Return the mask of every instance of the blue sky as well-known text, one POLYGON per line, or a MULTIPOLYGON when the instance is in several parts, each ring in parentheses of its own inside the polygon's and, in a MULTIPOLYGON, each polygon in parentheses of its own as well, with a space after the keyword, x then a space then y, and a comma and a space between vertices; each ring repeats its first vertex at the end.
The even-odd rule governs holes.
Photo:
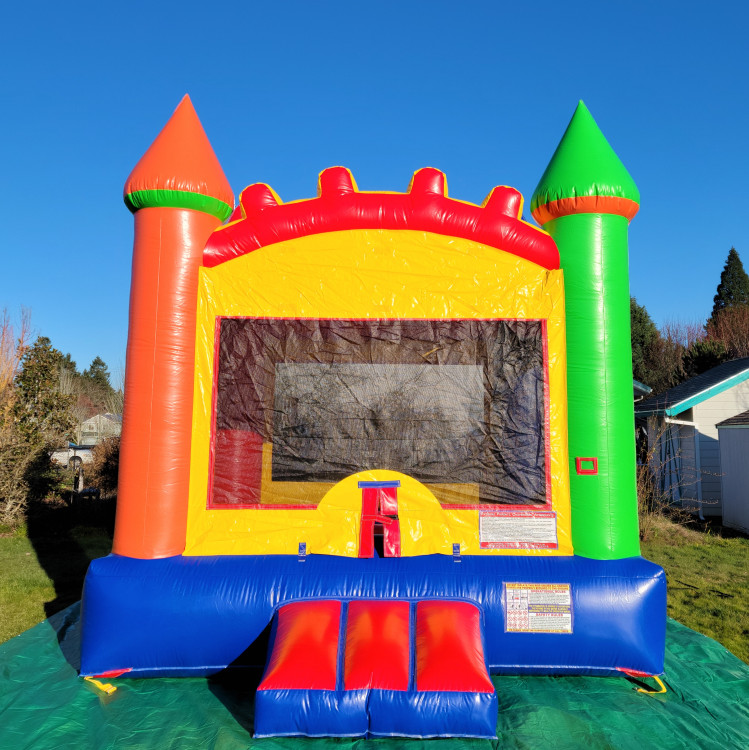
POLYGON ((121 199, 123 182, 185 93, 189 93, 236 195, 247 183, 268 182, 285 201, 314 196, 318 171, 338 163, 351 168, 361 190, 405 190, 415 169, 432 165, 446 172, 451 196, 480 203, 494 185, 508 183, 529 199, 577 104, 582 98, 641 189, 642 208, 630 227, 630 289, 659 325, 668 320, 705 321, 728 251, 735 245, 749 270, 748 186, 749 62, 745 39, 749 10, 746 3, 648 2, 450 2, 413 0, 366 2, 134 2, 39 3, 5 8, 0 36, 1 157, 0 208, 4 230, 0 305, 14 315, 29 307, 34 328, 84 367, 100 354, 114 373, 124 367, 133 222, 121 199))

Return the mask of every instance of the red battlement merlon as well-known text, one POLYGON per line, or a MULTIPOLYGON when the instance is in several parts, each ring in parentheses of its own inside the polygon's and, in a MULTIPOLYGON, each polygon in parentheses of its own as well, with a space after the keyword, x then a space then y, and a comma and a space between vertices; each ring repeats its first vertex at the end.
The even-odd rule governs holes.
POLYGON ((320 173, 317 198, 283 204, 268 185, 257 183, 245 188, 229 223, 213 232, 206 245, 203 256, 203 266, 211 267, 269 245, 312 234, 358 229, 416 230, 469 239, 516 255, 549 269, 559 269, 559 256, 555 243, 548 234, 521 220, 522 196, 516 189, 503 186, 495 187, 481 206, 447 198, 445 174, 435 168, 424 168, 415 172, 407 193, 359 192, 349 171, 343 167, 332 167, 320 173))

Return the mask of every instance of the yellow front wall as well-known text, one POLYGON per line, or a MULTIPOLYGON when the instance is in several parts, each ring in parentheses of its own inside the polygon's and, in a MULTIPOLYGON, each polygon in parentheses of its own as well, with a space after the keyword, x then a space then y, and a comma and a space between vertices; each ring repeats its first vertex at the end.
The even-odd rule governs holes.
MULTIPOLYGON (((403 555, 452 553, 452 543, 460 543, 463 554, 572 555, 567 451, 566 376, 564 328, 564 290, 561 270, 551 271, 518 257, 469 240, 410 230, 352 230, 307 236, 265 247, 212 268, 200 270, 190 491, 185 555, 251 554, 297 554, 299 542, 305 542, 309 553, 357 556, 362 494, 352 476, 330 489, 317 507, 303 510, 206 508, 209 474, 216 318, 221 317, 381 318, 542 319, 547 320, 550 411, 549 418, 552 508, 557 514, 559 550, 480 550, 478 535, 478 510, 456 510, 440 505, 425 486, 406 477, 398 494, 403 555)), ((363 472, 358 478, 382 478, 395 472, 363 472)))

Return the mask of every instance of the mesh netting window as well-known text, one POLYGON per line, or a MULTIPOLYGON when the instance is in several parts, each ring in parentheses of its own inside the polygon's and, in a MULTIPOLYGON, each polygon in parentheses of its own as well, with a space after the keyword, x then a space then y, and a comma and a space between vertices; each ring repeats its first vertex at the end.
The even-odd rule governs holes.
POLYGON ((489 320, 344 320, 227 318, 220 320, 211 499, 212 507, 262 504, 314 506, 334 483, 356 472, 373 468, 401 471, 428 485, 443 504, 490 504, 539 505, 547 503, 544 331, 543 321, 489 320))

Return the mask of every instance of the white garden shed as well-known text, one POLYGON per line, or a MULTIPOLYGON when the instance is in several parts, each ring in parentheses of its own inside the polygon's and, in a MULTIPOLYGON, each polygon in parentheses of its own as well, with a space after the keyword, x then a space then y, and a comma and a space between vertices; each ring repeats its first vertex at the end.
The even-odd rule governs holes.
POLYGON ((721 459, 723 518, 723 525, 749 534, 749 410, 722 422, 717 425, 719 437, 721 459))

